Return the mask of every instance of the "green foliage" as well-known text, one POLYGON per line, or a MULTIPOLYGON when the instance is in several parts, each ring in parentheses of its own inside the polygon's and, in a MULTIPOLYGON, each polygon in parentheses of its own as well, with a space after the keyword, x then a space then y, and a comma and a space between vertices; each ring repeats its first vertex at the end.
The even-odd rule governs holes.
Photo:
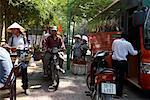
MULTIPOLYGON (((50 23, 50 25, 57 25, 57 26, 61 23, 63 27, 63 30, 66 31, 67 29, 67 19, 68 1, 72 2, 70 3, 71 17, 72 21, 75 21, 77 25, 79 25, 83 19, 89 20, 90 19, 94 17, 100 11, 101 11, 111 3, 112 3, 112 0, 2 0, 2 4, 0 4, 2 7, 4 12, 6 8, 6 17, 10 24, 11 23, 15 21, 22 24, 26 27, 24 28, 32 28, 38 25, 38 26, 42 26, 45 24, 50 23), (5 6, 2 5, 5 3, 5 6)), ((92 25, 96 23, 98 24, 100 20, 101 19, 97 18, 90 23, 92 25)))
MULTIPOLYGON (((86 19, 87 21, 95 17, 95 15, 96 15, 101 11, 106 8, 106 7, 112 3, 112 0, 76 0, 72 1, 71 8, 72 6, 72 19, 78 23, 81 23, 82 19, 86 19)), ((98 18, 96 18, 88 23, 88 27, 90 31, 91 30, 99 24, 101 23, 101 19, 97 17, 98 18)))

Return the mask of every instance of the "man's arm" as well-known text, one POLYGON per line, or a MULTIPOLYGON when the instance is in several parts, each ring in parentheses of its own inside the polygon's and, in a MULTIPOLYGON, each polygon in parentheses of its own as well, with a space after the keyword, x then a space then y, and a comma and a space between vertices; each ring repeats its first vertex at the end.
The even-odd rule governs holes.
POLYGON ((131 55, 137 55, 138 53, 136 49, 135 51, 131 43, 129 43, 128 50, 131 55))

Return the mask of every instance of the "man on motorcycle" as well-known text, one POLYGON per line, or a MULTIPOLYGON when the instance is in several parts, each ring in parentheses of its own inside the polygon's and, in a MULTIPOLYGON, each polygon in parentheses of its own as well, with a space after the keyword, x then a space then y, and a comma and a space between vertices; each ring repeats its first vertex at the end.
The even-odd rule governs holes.
MULTIPOLYGON (((45 56, 43 62, 43 67, 44 65, 47 70, 48 68, 48 66, 51 60, 50 61, 51 57, 51 52, 52 48, 56 47, 59 48, 65 48, 63 44, 64 44, 60 37, 57 36, 57 27, 55 26, 54 25, 51 29, 51 35, 47 37, 46 42, 46 46, 47 50, 45 54, 45 56)), ((50 86, 54 86, 52 74, 53 71, 51 69, 50 73, 51 71, 50 75, 51 73, 50 82, 51 80, 50 85, 50 86)))

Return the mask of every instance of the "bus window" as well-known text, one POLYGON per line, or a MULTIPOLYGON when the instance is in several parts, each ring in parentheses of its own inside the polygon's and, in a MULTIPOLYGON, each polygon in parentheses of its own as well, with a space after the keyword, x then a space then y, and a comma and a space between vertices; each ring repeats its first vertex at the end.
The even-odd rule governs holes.
POLYGON ((149 9, 147 16, 144 27, 144 45, 146 49, 150 49, 150 11, 149 9))

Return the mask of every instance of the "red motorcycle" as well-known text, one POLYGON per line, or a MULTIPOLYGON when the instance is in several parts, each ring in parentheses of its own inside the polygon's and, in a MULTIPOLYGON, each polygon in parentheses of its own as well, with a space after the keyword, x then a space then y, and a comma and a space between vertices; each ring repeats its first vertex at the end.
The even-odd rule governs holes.
POLYGON ((100 51, 96 53, 94 57, 93 61, 91 65, 91 69, 89 75, 88 73, 86 81, 87 85, 88 89, 89 87, 90 92, 86 92, 89 93, 87 94, 91 96, 92 100, 110 100, 112 99, 112 95, 116 94, 116 84, 114 83, 115 79, 115 71, 113 69, 109 68, 107 68, 107 63, 105 59, 105 57, 109 55, 109 52, 104 51, 100 51))

